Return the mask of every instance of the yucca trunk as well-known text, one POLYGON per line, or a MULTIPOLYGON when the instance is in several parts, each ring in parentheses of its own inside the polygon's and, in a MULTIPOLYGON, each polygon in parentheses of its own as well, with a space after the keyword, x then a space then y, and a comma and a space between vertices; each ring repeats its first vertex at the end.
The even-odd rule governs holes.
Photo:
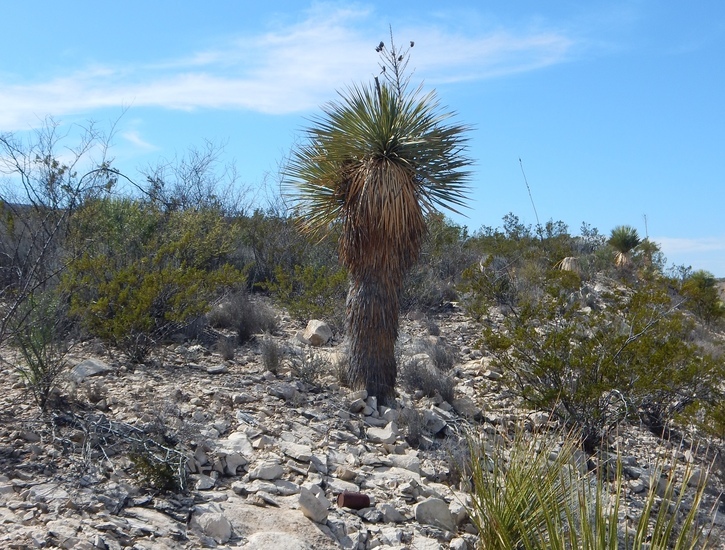
POLYGON ((399 322, 400 296, 404 276, 417 259, 426 227, 422 210, 415 196, 415 181, 410 171, 386 160, 373 159, 355 173, 350 182, 348 199, 346 204, 340 248, 340 257, 350 272, 350 285, 347 301, 347 332, 350 346, 348 376, 354 388, 366 388, 369 395, 375 395, 381 404, 393 404, 395 400, 395 385, 397 373, 395 351, 399 322), (365 193, 355 193, 359 189, 366 189, 365 193))
POLYGON ((398 333, 399 293, 375 278, 364 277, 360 280, 351 280, 347 300, 347 331, 350 349, 348 377, 354 387, 365 388, 369 395, 377 396, 380 404, 390 404, 395 402, 394 386, 396 382, 397 370, 395 356, 395 346, 398 333))

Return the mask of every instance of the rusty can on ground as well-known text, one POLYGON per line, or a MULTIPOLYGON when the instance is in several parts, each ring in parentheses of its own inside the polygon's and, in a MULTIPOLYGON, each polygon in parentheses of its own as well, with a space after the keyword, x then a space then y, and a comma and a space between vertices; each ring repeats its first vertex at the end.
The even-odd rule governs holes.
POLYGON ((337 500, 338 507, 344 507, 359 510, 370 506, 370 498, 368 495, 361 493, 344 491, 338 495, 337 500))

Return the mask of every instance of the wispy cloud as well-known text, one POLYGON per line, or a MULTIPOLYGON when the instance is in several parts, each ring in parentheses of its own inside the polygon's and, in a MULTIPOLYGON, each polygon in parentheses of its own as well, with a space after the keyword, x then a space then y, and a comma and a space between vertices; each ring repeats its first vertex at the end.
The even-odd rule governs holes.
POLYGON ((709 237, 693 239, 687 238, 673 238, 665 237, 652 239, 656 242, 660 244, 663 250, 667 253, 677 254, 682 253, 696 253, 722 251, 725 252, 725 236, 721 237, 709 237))
MULTIPOLYGON (((309 110, 334 97, 334 91, 349 83, 363 79, 377 71, 377 59, 373 50, 377 37, 386 33, 371 10, 362 8, 312 9, 301 22, 230 40, 215 49, 186 53, 173 60, 150 59, 138 67, 99 65, 72 70, 70 75, 41 82, 0 84, 0 127, 7 130, 26 129, 46 115, 90 114, 95 109, 128 105, 186 110, 202 108, 246 110, 272 114, 284 114, 309 110)), ((443 26, 401 28, 400 36, 416 37, 415 63, 419 74, 424 74, 428 85, 477 80, 537 69, 566 61, 576 42, 563 32, 554 30, 518 30, 496 29, 478 32, 451 31, 443 26)))
POLYGON ((136 130, 130 130, 121 133, 121 137, 133 145, 137 148, 146 151, 153 151, 158 149, 158 147, 146 141, 141 137, 140 133, 136 130))
POLYGON ((654 241, 660 244, 662 251, 668 259, 669 264, 682 265, 689 265, 696 269, 704 269, 712 273, 717 277, 725 277, 725 235, 718 237, 688 238, 673 238, 667 237, 653 238, 654 241))

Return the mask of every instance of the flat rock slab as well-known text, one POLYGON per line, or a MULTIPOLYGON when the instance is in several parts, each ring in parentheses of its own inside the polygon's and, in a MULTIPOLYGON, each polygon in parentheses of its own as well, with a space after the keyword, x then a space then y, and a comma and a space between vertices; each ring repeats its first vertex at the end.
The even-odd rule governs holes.
POLYGON ((300 462, 310 462, 312 455, 312 451, 310 446, 286 441, 280 441, 279 446, 284 454, 300 462))
POLYGON ((30 495, 33 500, 48 503, 55 501, 67 501, 70 497, 68 492, 57 484, 50 482, 52 483, 47 483, 36 485, 30 488, 30 495))
POLYGON ((254 534, 249 537, 247 543, 244 548, 248 550, 314 550, 315 548, 303 540, 289 533, 273 532, 260 532, 254 534))
POLYGON ((181 524, 165 514, 156 510, 140 507, 131 507, 123 510, 123 516, 133 518, 141 522, 146 523, 156 536, 169 537, 176 539, 183 539, 186 535, 186 526, 181 524))
MULTIPOLYGON (((236 499, 220 503, 223 513, 230 521, 235 532, 240 533, 250 541, 260 541, 250 548, 283 550, 287 548, 325 550, 339 550, 339 544, 323 532, 320 527, 304 516, 300 510, 277 509, 271 514, 269 509, 246 504, 242 501, 236 499), (274 535, 274 540, 281 540, 283 535, 294 546, 261 545, 267 534, 274 535)), ((287 497, 296 500, 296 497, 287 497)))
POLYGON ((97 359, 86 359, 72 368, 69 375, 71 379, 77 383, 82 382, 85 378, 93 376, 99 376, 112 371, 114 369, 102 361, 97 359))

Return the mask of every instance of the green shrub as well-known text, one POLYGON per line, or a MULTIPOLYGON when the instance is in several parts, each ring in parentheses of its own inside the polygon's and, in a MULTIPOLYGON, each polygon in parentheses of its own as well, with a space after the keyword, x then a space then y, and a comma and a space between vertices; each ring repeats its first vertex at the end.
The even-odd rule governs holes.
POLYGON ((73 228, 73 237, 79 252, 69 265, 63 280, 63 286, 71 296, 71 312, 89 333, 120 347, 135 361, 141 361, 158 340, 208 311, 213 299, 244 281, 244 275, 225 261, 232 248, 234 235, 218 212, 208 210, 163 212, 151 206, 128 200, 107 199, 89 202, 77 215, 77 223, 73 228))
POLYGON ((287 309, 291 316, 299 320, 307 320, 315 318, 328 320, 336 326, 343 326, 345 301, 348 283, 346 271, 340 267, 335 267, 307 265, 296 265, 290 272, 279 266, 275 269, 274 280, 265 285, 277 303, 287 309))
POLYGON ((682 283, 680 292, 687 300, 685 306, 701 318, 706 325, 710 326, 725 318, 725 305, 721 299, 717 287, 717 282, 714 276, 708 272, 703 270, 699 270, 694 272, 682 283))
POLYGON ((576 281, 570 272, 549 272, 541 283, 544 293, 539 299, 522 302, 505 317, 500 327, 484 327, 482 343, 494 356, 494 363, 508 373, 507 378, 515 392, 536 409, 550 410, 555 416, 583 431, 588 449, 593 450, 610 429, 625 419, 635 419, 639 415, 652 427, 661 431, 674 414, 691 402, 707 407, 717 402, 717 388, 723 373, 723 365, 704 352, 692 341, 693 323, 673 306, 665 286, 657 283, 648 283, 602 297, 606 307, 588 307, 580 290, 574 291, 576 281))
POLYGON ((16 366, 16 370, 24 381, 38 407, 44 411, 48 408, 50 396, 56 387, 59 376, 68 368, 66 357, 68 350, 64 328, 65 321, 63 309, 58 301, 49 295, 38 298, 30 298, 23 306, 23 311, 18 312, 18 319, 23 320, 14 328, 12 342, 20 352, 24 362, 16 366))
POLYGON ((457 225, 439 213, 430 213, 426 220, 427 234, 424 240, 419 260, 410 270, 405 277, 401 299, 401 311, 416 309, 428 310, 440 307, 444 303, 459 300, 456 288, 464 269, 477 261, 477 255, 470 245, 470 237, 466 227, 457 225))
POLYGON ((299 231, 298 225, 292 217, 287 216, 283 205, 273 205, 265 210, 258 209, 250 216, 236 218, 234 222, 240 234, 234 255, 240 266, 244 266, 248 271, 249 288, 264 287, 269 281, 275 281, 275 271, 281 268, 284 272, 292 273, 296 266, 308 265, 325 266, 332 271, 338 268, 338 261, 335 236, 318 241, 299 231))
POLYGON ((479 320, 487 315, 489 307, 493 305, 512 308, 517 304, 519 297, 515 272, 512 263, 504 257, 490 255, 481 261, 480 265, 467 268, 462 275, 462 281, 458 288, 463 297, 463 302, 468 314, 479 320))
POLYGON ((146 448, 138 447, 137 450, 131 452, 127 455, 134 467, 133 474, 142 486, 163 492, 177 492, 182 488, 183 484, 179 475, 179 469, 168 460, 160 457, 146 448))

